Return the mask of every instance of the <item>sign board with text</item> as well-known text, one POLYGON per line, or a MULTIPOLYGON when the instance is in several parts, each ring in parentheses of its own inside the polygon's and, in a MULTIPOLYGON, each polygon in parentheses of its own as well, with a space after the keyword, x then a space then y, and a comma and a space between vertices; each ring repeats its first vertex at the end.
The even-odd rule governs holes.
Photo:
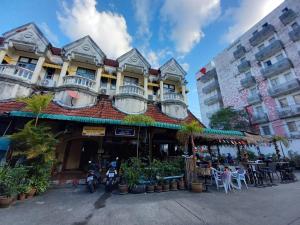
POLYGON ((82 131, 82 135, 85 136, 105 136, 105 134, 106 128, 104 127, 100 127, 88 126, 84 126, 82 131))
POLYGON ((118 136, 135 136, 135 129, 131 128, 116 128, 115 131, 115 135, 118 136))

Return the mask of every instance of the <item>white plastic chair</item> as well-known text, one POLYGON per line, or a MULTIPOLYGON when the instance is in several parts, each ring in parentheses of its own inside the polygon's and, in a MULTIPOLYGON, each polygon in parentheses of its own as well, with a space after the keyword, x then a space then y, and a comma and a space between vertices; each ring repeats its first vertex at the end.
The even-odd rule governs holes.
POLYGON ((237 187, 240 191, 242 187, 242 181, 243 181, 247 189, 248 189, 248 188, 246 180, 246 171, 243 169, 238 169, 237 171, 232 173, 232 179, 236 180, 238 185, 237 187))
POLYGON ((231 185, 231 173, 226 173, 226 174, 217 170, 213 168, 212 167, 212 172, 216 185, 216 186, 219 191, 219 188, 223 187, 225 191, 226 195, 230 189, 231 191, 230 183, 231 185))

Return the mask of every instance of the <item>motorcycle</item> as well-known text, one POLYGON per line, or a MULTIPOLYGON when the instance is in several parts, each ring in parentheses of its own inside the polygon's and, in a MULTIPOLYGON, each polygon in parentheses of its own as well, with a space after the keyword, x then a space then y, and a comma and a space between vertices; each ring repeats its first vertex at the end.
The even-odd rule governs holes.
POLYGON ((110 168, 107 172, 106 175, 107 177, 105 185, 105 191, 108 192, 112 192, 113 185, 114 186, 117 182, 117 173, 115 169, 114 168, 110 168))
POLYGON ((99 171, 99 166, 96 164, 89 161, 89 168, 86 180, 87 186, 88 189, 90 193, 93 193, 97 187, 101 180, 101 177, 99 171))

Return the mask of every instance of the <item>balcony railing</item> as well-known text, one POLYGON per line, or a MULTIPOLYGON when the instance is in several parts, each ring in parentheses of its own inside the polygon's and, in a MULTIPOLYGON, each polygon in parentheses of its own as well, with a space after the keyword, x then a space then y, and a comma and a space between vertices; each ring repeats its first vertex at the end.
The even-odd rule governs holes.
POLYGON ((63 84, 66 85, 74 85, 78 86, 85 87, 92 89, 93 89, 95 85, 95 81, 84 77, 75 75, 76 76, 65 76, 64 79, 63 84))
POLYGON ((283 95, 289 94, 293 92, 298 91, 300 90, 300 86, 299 81, 298 79, 293 79, 289 81, 282 84, 276 85, 278 86, 270 87, 268 91, 271 97, 277 97, 283 95))
POLYGON ((246 76, 245 78, 241 79, 241 80, 240 82, 242 87, 247 88, 248 88, 254 85, 256 82, 255 78, 252 76, 246 76))
POLYGON ((279 16, 280 21, 285 25, 289 24, 291 22, 295 19, 297 15, 296 14, 292 9, 288 9, 288 10, 282 13, 283 14, 279 16))
POLYGON ((245 47, 243 46, 241 46, 237 48, 233 53, 235 59, 238 59, 245 55, 246 51, 245 47))
POLYGON ((268 117, 266 113, 256 113, 252 115, 251 120, 252 124, 256 124, 261 123, 268 122, 268 117))
POLYGON ((257 94, 252 94, 248 96, 247 100, 249 105, 255 104, 260 102, 262 101, 261 96, 259 93, 255 93, 257 94))
POLYGON ((120 86, 120 90, 119 88, 120 94, 131 95, 135 95, 143 97, 144 95, 144 89, 142 87, 135 85, 122 85, 124 86, 120 86))
POLYGON ((300 40, 300 26, 298 26, 298 27, 289 32, 290 39, 295 42, 300 40))
POLYGON ((255 33, 249 40, 250 44, 253 46, 255 46, 259 44, 267 39, 273 35, 275 31, 275 29, 272 25, 268 24, 269 25, 264 26, 261 31, 255 33))
POLYGON ((44 79, 39 82, 39 83, 41 86, 48 87, 55 87, 56 85, 56 81, 55 81, 51 79, 44 79))
POLYGON ((25 81, 30 82, 32 78, 33 73, 34 72, 30 70, 19 66, 14 65, 10 65, 2 64, 0 66, 0 76, 1 74, 3 75, 10 76, 21 79, 25 81))
POLYGON ((272 65, 265 68, 261 69, 262 76, 265 78, 270 78, 284 72, 289 69, 293 66, 291 62, 288 58, 285 58, 281 60, 272 65))
POLYGON ((283 49, 283 45, 281 41, 279 40, 275 40, 277 41, 273 41, 272 43, 265 47, 257 53, 255 55, 256 59, 260 61, 262 61, 272 56, 278 52, 282 49, 283 49))
POLYGON ((238 66, 238 71, 241 73, 245 72, 250 69, 251 65, 249 61, 245 61, 241 62, 238 66))
POLYGON ((184 100, 183 95, 178 93, 164 93, 164 100, 168 100, 181 101, 183 102, 184 100))
POLYGON ((299 116, 300 114, 300 105, 289 105, 289 106, 282 108, 277 108, 277 110, 278 114, 281 119, 295 116, 299 116))
POLYGON ((212 79, 216 78, 217 76, 217 74, 216 69, 213 69, 208 71, 207 70, 206 74, 202 75, 199 79, 201 82, 205 83, 211 80, 212 79))
POLYGON ((204 100, 204 104, 209 106, 210 105, 214 104, 218 102, 221 102, 222 98, 220 94, 216 94, 216 95, 210 97, 204 100))
POLYGON ((206 94, 211 92, 219 88, 219 84, 218 81, 214 80, 216 81, 214 81, 206 86, 202 89, 202 92, 206 94))

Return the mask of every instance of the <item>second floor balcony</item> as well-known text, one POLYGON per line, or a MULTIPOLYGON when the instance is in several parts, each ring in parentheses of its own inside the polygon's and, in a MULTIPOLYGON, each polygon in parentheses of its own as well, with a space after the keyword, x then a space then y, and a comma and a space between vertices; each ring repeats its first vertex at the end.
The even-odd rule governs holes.
POLYGON ((39 84, 40 86, 47 87, 55 87, 56 85, 56 81, 52 79, 44 79, 40 81, 39 84))
POLYGON ((289 32, 290 39, 295 42, 300 40, 300 26, 297 26, 299 27, 293 29, 293 30, 289 32))
POLYGON ((219 84, 217 80, 214 80, 214 81, 207 85, 208 86, 203 87, 202 92, 206 94, 211 92, 219 88, 219 84))
POLYGON ((250 105, 258 103, 262 101, 261 96, 259 93, 254 93, 256 94, 250 94, 247 99, 248 104, 250 105))
POLYGON ((281 119, 295 116, 299 116, 300 114, 300 105, 290 105, 288 106, 287 106, 283 108, 277 108, 277 110, 278 114, 281 119))
POLYGON ((237 48, 233 53, 235 59, 238 59, 245 55, 246 51, 245 47, 243 46, 241 46, 237 48))
POLYGON ((268 122, 269 119, 268 118, 267 114, 263 112, 259 112, 261 113, 254 113, 251 117, 251 122, 252 124, 256 124, 268 122))
POLYGON ((256 52, 255 57, 258 61, 262 61, 272 56, 278 52, 283 49, 283 45, 281 41, 279 40, 275 40, 277 41, 274 41, 270 44, 262 49, 257 53, 256 52))
POLYGON ((241 73, 245 72, 250 69, 251 66, 250 61, 244 60, 246 61, 241 62, 238 66, 238 71, 241 73))
POLYGON ((275 33, 275 29, 273 25, 269 24, 265 24, 267 25, 263 26, 262 30, 255 33, 253 35, 249 40, 250 44, 253 46, 255 46, 259 44, 264 41, 270 37, 275 33))
POLYGON ((300 90, 300 86, 299 81, 298 79, 293 79, 291 80, 286 82, 278 85, 277 86, 273 86, 268 89, 269 94, 273 97, 277 97, 283 95, 289 94, 296 91, 300 90))
POLYGON ((144 88, 136 85, 131 85, 127 84, 127 85, 120 86, 119 91, 119 95, 131 95, 135 96, 144 97, 144 88))
POLYGON ((13 78, 24 81, 28 83, 30 83, 32 78, 33 72, 34 71, 15 65, 1 64, 0 67, 0 76, 6 76, 12 78, 13 78))
POLYGON ((252 76, 246 76, 245 78, 241 79, 241 80, 240 82, 242 87, 247 88, 248 88, 254 85, 256 82, 255 78, 252 76))
POLYGON ((216 94, 204 100, 204 104, 209 106, 210 105, 214 104, 218 102, 221 102, 222 101, 222 97, 221 94, 216 94))
POLYGON ((211 80, 212 79, 213 79, 217 78, 217 74, 216 69, 213 69, 208 71, 207 70, 206 74, 202 75, 199 79, 201 82, 205 83, 211 80))
POLYGON ((293 66, 291 62, 288 58, 285 58, 281 60, 272 65, 265 68, 261 69, 262 76, 265 78, 270 78, 284 72, 289 69, 293 66))
POLYGON ((178 93, 164 93, 164 95, 163 96, 165 101, 177 101, 184 102, 184 98, 182 94, 178 93))
POLYGON ((95 81, 84 77, 75 75, 76 76, 65 76, 63 81, 63 85, 66 86, 75 86, 87 88, 93 90, 95 86, 95 81))
POLYGON ((297 16, 295 12, 291 9, 289 9, 285 11, 279 16, 280 21, 285 25, 286 25, 293 21, 297 16))

